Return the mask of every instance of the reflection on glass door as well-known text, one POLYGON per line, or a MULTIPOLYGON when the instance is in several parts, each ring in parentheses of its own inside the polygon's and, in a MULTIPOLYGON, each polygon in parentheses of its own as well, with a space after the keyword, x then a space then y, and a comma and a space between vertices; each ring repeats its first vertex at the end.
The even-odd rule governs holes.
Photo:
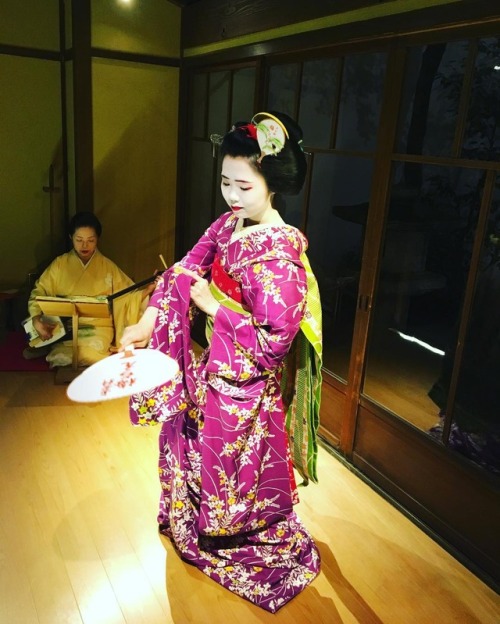
POLYGON ((447 356, 454 351, 463 298, 481 198, 484 176, 482 171, 419 164, 420 187, 414 187, 415 174, 411 176, 412 184, 407 184, 404 163, 395 168, 380 274, 371 328, 366 372, 363 393, 422 430, 428 431, 437 423, 444 400, 439 381, 446 374, 447 356))
POLYGON ((500 353, 498 315, 500 300, 500 182, 497 178, 479 262, 474 246, 482 233, 478 221, 486 175, 485 169, 424 164, 421 157, 464 157, 470 160, 498 161, 500 138, 500 73, 498 69, 499 38, 492 37, 472 42, 462 41, 409 48, 398 128, 397 151, 411 155, 406 162, 395 164, 379 276, 371 321, 363 393, 389 411, 492 472, 500 472, 500 419, 497 415, 500 401, 500 353), (469 85, 470 91, 464 98, 464 85, 469 85))
POLYGON ((451 411, 452 417, 451 427, 446 442, 448 446, 493 473, 500 474, 500 313, 500 181, 498 177, 487 229, 483 242, 470 317, 468 323, 455 397, 451 407, 449 398, 450 380, 454 357, 453 352, 444 356, 442 373, 433 390, 443 410, 441 421, 432 431, 437 436, 442 436, 445 420, 445 408, 451 411))

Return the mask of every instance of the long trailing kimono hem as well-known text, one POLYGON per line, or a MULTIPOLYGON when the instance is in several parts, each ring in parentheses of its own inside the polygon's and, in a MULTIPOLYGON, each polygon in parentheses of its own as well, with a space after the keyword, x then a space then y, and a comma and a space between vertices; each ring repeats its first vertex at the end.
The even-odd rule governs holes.
POLYGON ((233 240, 235 218, 227 213, 213 224, 181 264, 204 275, 212 268, 216 256, 241 287, 243 312, 221 305, 214 319, 210 345, 198 360, 193 355, 190 332, 193 310, 190 304, 191 278, 173 267, 164 274, 151 300, 159 310, 150 345, 167 353, 179 362, 180 372, 171 383, 130 398, 132 424, 161 423, 159 471, 162 491, 158 519, 162 533, 170 537, 181 557, 228 589, 270 612, 275 612, 311 583, 321 569, 319 553, 309 533, 292 510, 298 494, 290 472, 290 455, 280 383, 283 361, 299 331, 306 307, 307 275, 301 257, 307 244, 298 230, 289 226, 273 226, 233 240))

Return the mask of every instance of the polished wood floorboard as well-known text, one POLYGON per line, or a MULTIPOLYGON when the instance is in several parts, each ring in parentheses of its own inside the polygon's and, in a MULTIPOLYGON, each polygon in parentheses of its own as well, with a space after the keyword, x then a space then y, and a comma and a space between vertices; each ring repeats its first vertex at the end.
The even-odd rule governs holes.
POLYGON ((126 399, 91 405, 71 404, 65 395, 65 386, 55 385, 52 373, 1 373, 0 378, 0 624, 161 624, 278 623, 295 624, 347 623, 434 624, 463 623, 497 624, 500 620, 500 597, 325 450, 320 451, 320 484, 302 489, 298 512, 315 537, 322 554, 322 572, 312 585, 274 616, 231 594, 178 558, 168 541, 158 536, 155 521, 158 492, 156 462, 158 429, 133 428, 128 422, 126 399))

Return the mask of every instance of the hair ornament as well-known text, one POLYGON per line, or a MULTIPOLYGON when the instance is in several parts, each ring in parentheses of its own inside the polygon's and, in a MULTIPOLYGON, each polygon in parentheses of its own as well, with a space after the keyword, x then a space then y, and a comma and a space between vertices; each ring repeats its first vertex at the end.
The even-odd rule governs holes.
POLYGON ((260 158, 257 160, 260 162, 264 156, 273 155, 277 155, 283 148, 285 144, 285 140, 289 138, 287 130, 283 123, 275 116, 266 112, 261 112, 254 115, 252 122, 256 129, 257 139, 261 152, 260 158))
POLYGON ((238 130, 241 130, 245 132, 248 137, 253 139, 254 140, 258 141, 257 127, 256 127, 254 123, 251 123, 238 127, 238 130))
POLYGON ((224 137, 222 136, 224 135, 216 134, 215 133, 210 135, 210 140, 213 144, 220 145, 221 145, 224 137))
POLYGON ((222 144, 224 136, 222 135, 214 133, 210 135, 210 141, 212 144, 212 152, 213 158, 216 158, 216 148, 220 146, 222 144))

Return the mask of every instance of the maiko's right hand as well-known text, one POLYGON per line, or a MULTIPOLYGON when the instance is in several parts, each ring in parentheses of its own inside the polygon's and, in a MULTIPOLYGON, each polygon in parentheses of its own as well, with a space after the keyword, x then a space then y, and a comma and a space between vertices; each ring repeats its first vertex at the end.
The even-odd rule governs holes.
POLYGON ((139 348, 147 346, 152 334, 155 324, 156 318, 158 313, 158 309, 153 307, 148 307, 143 314, 139 322, 133 325, 126 327, 120 340, 120 351, 124 351, 128 346, 132 345, 139 348))
POLYGON ((139 348, 147 346, 151 334, 147 332, 139 323, 137 324, 126 327, 121 338, 120 343, 120 351, 124 350, 131 345, 139 348))

